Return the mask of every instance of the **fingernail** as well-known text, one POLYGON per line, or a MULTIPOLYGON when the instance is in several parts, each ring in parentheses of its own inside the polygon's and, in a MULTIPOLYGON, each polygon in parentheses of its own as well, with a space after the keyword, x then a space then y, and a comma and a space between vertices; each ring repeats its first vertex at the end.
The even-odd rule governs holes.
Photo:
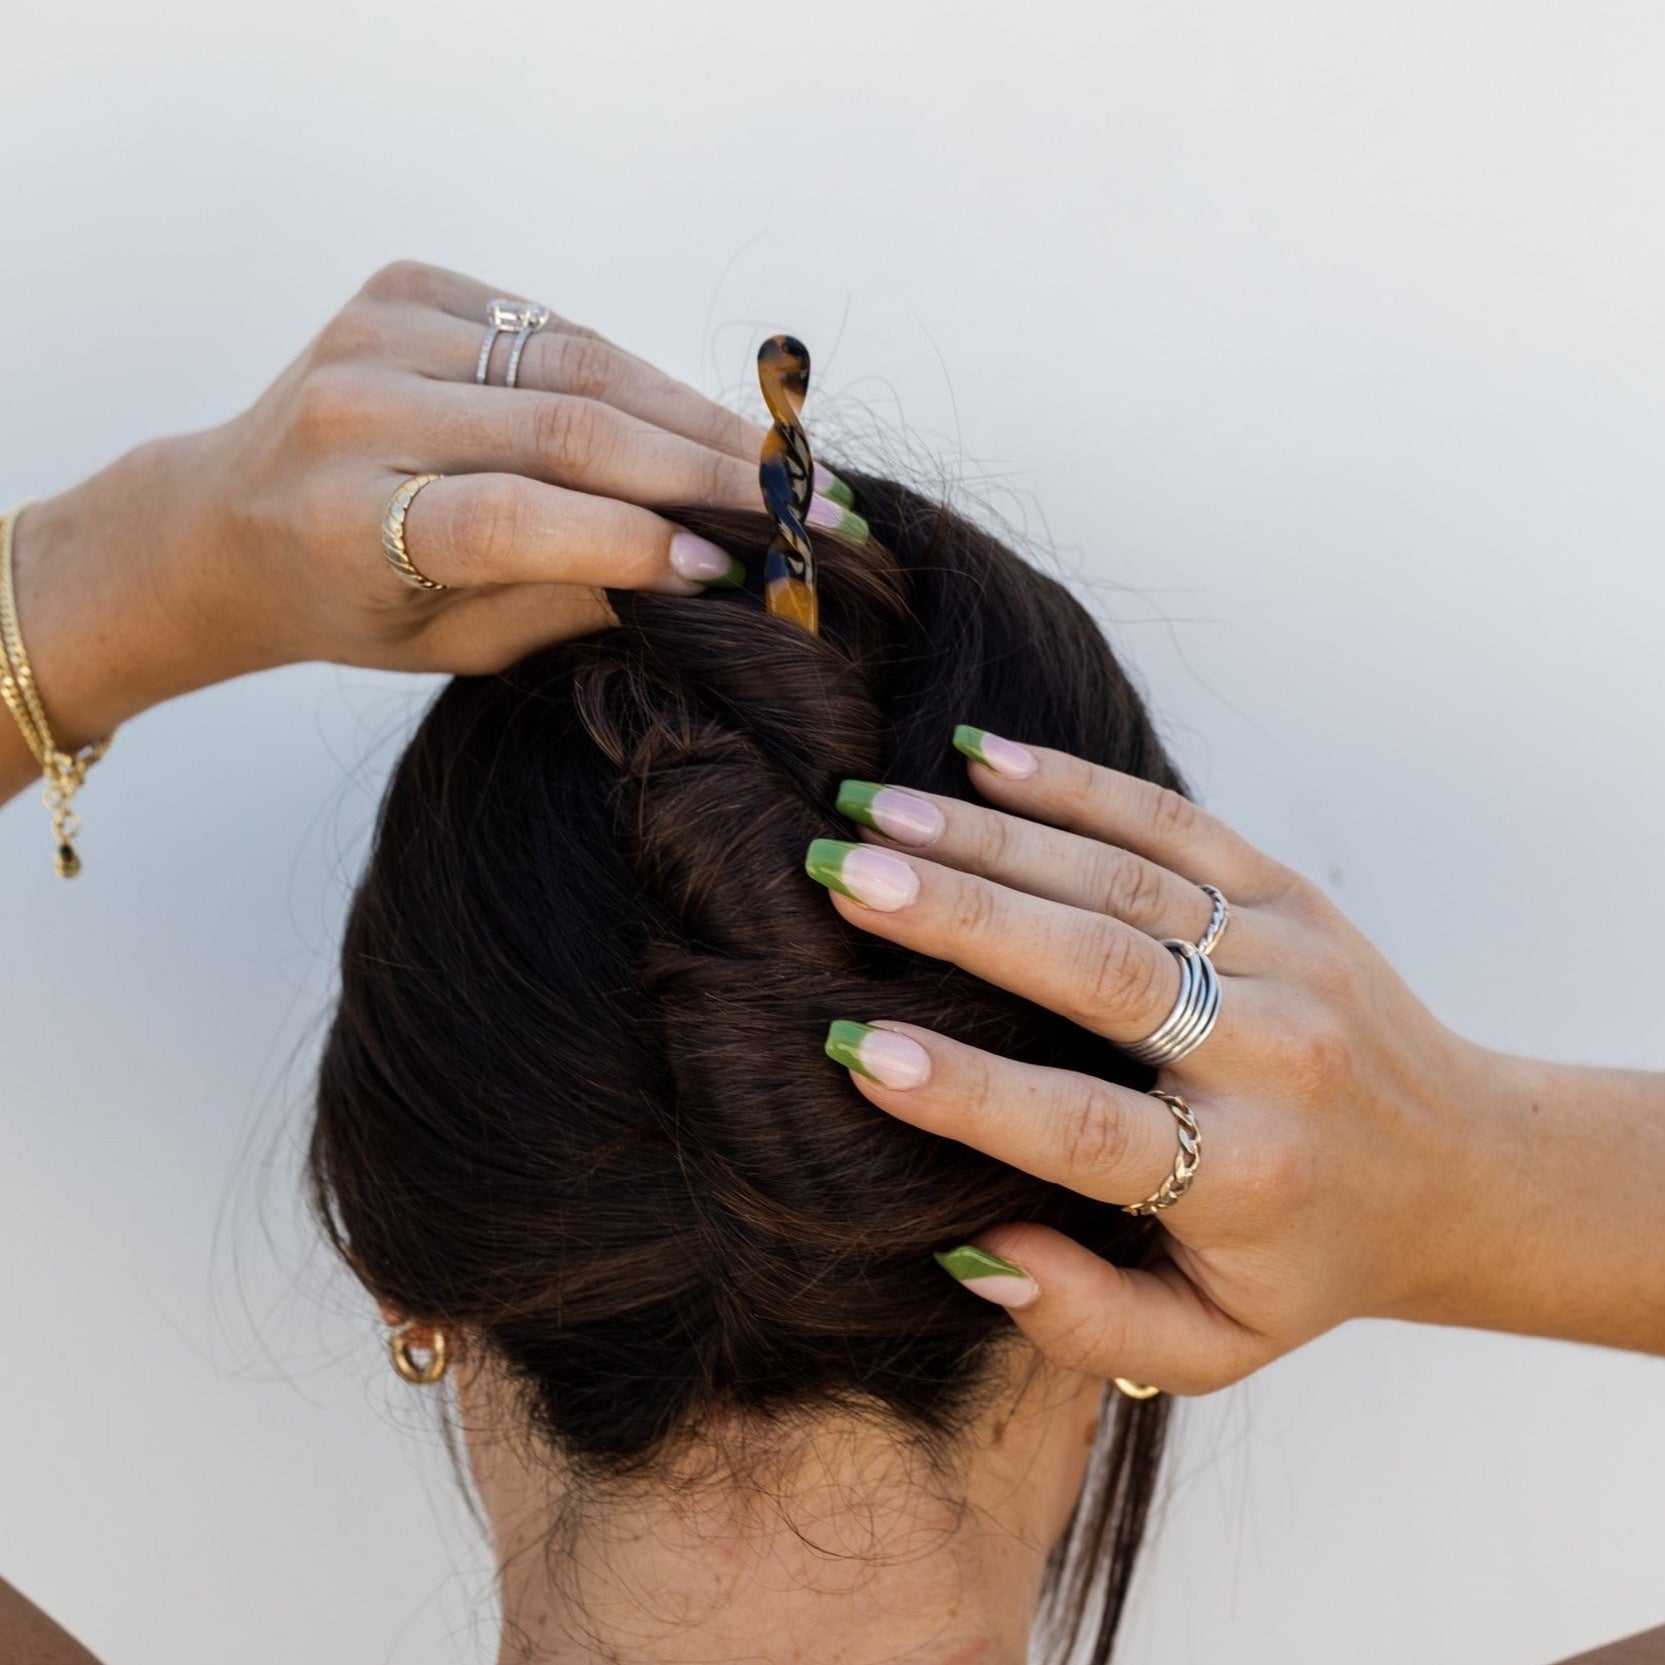
POLYGON ((871 845, 822 838, 811 841, 805 861, 806 872, 816 881, 866 905, 882 911, 896 911, 914 902, 919 892, 919 877, 910 865, 898 857, 871 845))
POLYGON ((838 1063, 891 1088, 909 1088, 921 1085, 928 1080, 931 1072, 930 1054, 919 1043, 904 1035, 870 1025, 846 1020, 836 1020, 830 1024, 825 1043, 826 1054, 838 1063))
POLYGON ((929 800, 903 790, 871 782, 847 779, 841 782, 836 801, 838 812, 861 824, 906 844, 925 845, 937 839, 945 829, 945 819, 941 811, 929 800))
POLYGON ((949 1251, 936 1253, 934 1257, 941 1266, 969 1290, 999 1305, 1010 1309, 1028 1307, 1042 1294, 1038 1283, 1017 1265, 973 1245, 962 1245, 949 1251))
POLYGON ((672 569, 682 578, 703 584, 736 585, 744 583, 745 571, 743 564, 717 545, 689 531, 679 529, 672 534, 669 557, 672 569))
POLYGON ((1036 772, 1038 765, 1035 755, 1022 745, 971 725, 961 724, 954 729, 953 744, 958 750, 999 774, 1014 779, 1028 778, 1036 772))
POLYGON ((814 467, 814 484, 817 491, 843 507, 852 507, 854 503, 854 492, 851 486, 823 465, 816 463, 814 467))
POLYGON ((818 495, 813 497, 806 519, 810 526, 831 530, 854 543, 865 543, 870 535, 870 528, 866 520, 828 497, 818 495))

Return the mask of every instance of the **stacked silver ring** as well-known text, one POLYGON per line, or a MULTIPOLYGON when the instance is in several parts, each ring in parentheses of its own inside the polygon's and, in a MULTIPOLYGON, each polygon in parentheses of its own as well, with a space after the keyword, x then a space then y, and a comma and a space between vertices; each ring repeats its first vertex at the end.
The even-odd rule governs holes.
POLYGON ((1171 1065, 1198 1048, 1213 1030, 1221 1008, 1221 984, 1211 959, 1194 944, 1182 939, 1164 939, 1162 944, 1180 960, 1181 986, 1177 1002, 1163 1023, 1145 1040, 1127 1045, 1123 1050, 1135 1060, 1159 1069, 1171 1065))
POLYGON ((499 335, 514 332, 503 385, 514 388, 517 384, 520 362, 527 342, 531 335, 545 326, 553 315, 550 309, 535 303, 496 298, 488 302, 488 317, 476 364, 475 382, 482 385, 487 384, 491 354, 499 335))

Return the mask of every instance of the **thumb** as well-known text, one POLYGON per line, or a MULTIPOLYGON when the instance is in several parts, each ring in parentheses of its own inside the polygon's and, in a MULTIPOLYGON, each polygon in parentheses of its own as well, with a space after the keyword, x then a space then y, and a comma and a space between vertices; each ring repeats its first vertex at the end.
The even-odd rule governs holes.
POLYGON ((1243 1378, 1271 1355, 1264 1340, 1218 1308, 1169 1260, 1148 1268, 1119 1268, 1049 1227, 1014 1223, 983 1233, 974 1245, 939 1257, 945 1268, 969 1290, 1008 1308, 1015 1323, 1040 1352, 1063 1367, 1099 1377, 1131 1379, 1176 1394, 1204 1394, 1243 1378))

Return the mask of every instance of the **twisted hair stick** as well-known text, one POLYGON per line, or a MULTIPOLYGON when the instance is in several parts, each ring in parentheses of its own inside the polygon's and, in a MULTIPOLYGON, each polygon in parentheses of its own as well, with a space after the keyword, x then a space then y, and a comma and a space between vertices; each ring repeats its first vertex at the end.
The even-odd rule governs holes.
POLYGON ((813 493, 813 458, 800 419, 809 380, 810 360, 807 348, 793 336, 782 334, 765 341, 758 352, 758 372, 762 393, 774 422, 762 446, 759 474, 763 497, 777 529, 766 556, 764 583, 766 609, 772 614, 792 620, 818 635, 818 603, 814 557, 805 524, 813 493))

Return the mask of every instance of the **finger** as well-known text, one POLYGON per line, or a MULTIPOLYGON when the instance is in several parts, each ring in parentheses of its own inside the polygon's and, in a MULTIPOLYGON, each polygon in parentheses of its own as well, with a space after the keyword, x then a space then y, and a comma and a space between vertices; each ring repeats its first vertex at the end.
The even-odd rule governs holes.
MULTIPOLYGON (((930 859, 1058 903, 1110 915, 1157 937, 1180 937, 1196 941, 1208 926, 1214 903, 1194 882, 1177 876, 1155 862, 1103 841, 961 800, 889 785, 845 780, 838 791, 837 808, 864 828, 892 844, 924 851, 930 859)), ((1242 948, 1247 920, 1237 924, 1237 935, 1222 941, 1222 956, 1228 939, 1233 950, 1242 948)))
POLYGON ((985 1259, 951 1253, 938 1257, 967 1289, 1007 1307, 1025 1336, 1046 1356, 1063 1367, 1104 1378, 1122 1377, 1181 1395, 1212 1392, 1248 1375, 1276 1351, 1271 1344, 1214 1305, 1169 1261, 1148 1269, 1116 1267, 1050 1227, 1013 1223, 980 1235, 975 1246, 1004 1265, 990 1266, 985 1259))
MULTIPOLYGON (((405 547, 414 567, 428 579, 454 588, 493 584, 549 583, 698 594, 710 586, 742 583, 745 568, 717 545, 641 507, 504 473, 463 473, 437 479, 416 494, 405 517, 405 547)), ((386 476, 386 492, 366 518, 374 525, 401 476, 386 476)))
MULTIPOLYGON (((517 390, 561 394, 595 401, 695 443, 747 462, 755 473, 764 429, 600 336, 553 323, 529 337, 518 372, 517 390)), ((413 312, 411 326, 412 346, 418 365, 439 379, 471 383, 480 341, 480 329, 446 315, 413 312)))
POLYGON ((466 675, 483 675, 501 672, 541 646, 581 636, 617 624, 618 620, 604 590, 582 585, 511 583, 454 591, 443 609, 436 609, 419 631, 413 632, 398 650, 399 669, 466 675))
POLYGON ((968 772, 978 791, 1005 809, 1128 849, 1195 883, 1214 883, 1234 902, 1268 901, 1286 892, 1295 877, 1178 791, 1053 750, 1021 745, 964 725, 956 731, 954 744, 972 759, 968 772))
MULTIPOLYGON (((491 300, 531 301, 529 297, 507 288, 492 288, 468 275, 419 261, 397 260, 378 270, 365 284, 361 293, 370 301, 382 303, 413 303, 463 319, 475 321, 484 329, 491 300)), ((578 326, 552 316, 549 325, 577 330, 578 326)))
POLYGON ((936 863, 869 844, 819 839, 810 845, 805 870, 831 890, 839 914, 864 930, 938 959, 943 959, 1125 1045, 1152 1035, 1177 1004, 1182 976, 1175 956, 1147 934, 1111 917, 1046 900, 936 863))
MULTIPOLYGON (((399 401, 398 430, 420 436, 421 450, 401 459, 409 469, 453 473, 504 470, 595 494, 650 505, 691 505, 763 513, 757 462, 716 451, 593 400, 572 396, 429 381, 414 396, 407 385, 381 387, 376 397, 399 401)), ((807 524, 862 542, 869 533, 865 522, 829 498, 814 496, 807 524)))
MULTIPOLYGON (((1077 1072, 1017 1062, 919 1027, 881 1018, 872 1023, 834 1022, 825 1045, 829 1056, 849 1069, 856 1087, 879 1108, 928 1132, 967 1144, 1002 1162, 1102 1202, 1128 1205, 1149 1197, 1172 1172, 1176 1147, 1173 1117, 1164 1105, 1149 1095, 1077 1072)), ((1208 1195, 1201 1166, 1191 1190, 1170 1208, 1195 1217, 1195 1191, 1208 1195)), ((1208 1172, 1232 1173, 1235 1164, 1211 1150, 1208 1172)))

